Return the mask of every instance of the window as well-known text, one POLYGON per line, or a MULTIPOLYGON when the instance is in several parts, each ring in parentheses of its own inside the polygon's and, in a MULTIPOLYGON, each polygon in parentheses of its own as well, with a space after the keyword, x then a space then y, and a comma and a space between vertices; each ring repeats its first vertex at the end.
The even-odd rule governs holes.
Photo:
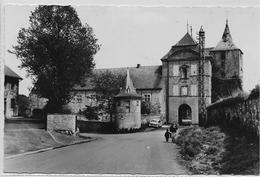
POLYGON ((192 64, 191 67, 191 75, 197 75, 197 65, 196 64, 192 64))
POLYGON ((173 65, 173 76, 179 76, 179 65, 173 65))
POLYGON ((197 96, 197 85, 191 85, 191 96, 197 96))
POLYGON ((130 112, 130 100, 127 100, 125 103, 125 105, 127 112, 130 112))
POLYGON ((188 94, 188 87, 187 86, 183 86, 182 88, 181 86, 181 96, 187 96, 188 94))
POLYGON ((144 101, 146 102, 150 102, 151 100, 151 94, 144 94, 144 101))
POLYGON ((173 96, 179 96, 179 89, 178 85, 173 85, 173 96))
POLYGON ((82 95, 77 95, 76 99, 78 103, 82 103, 82 95))
POLYGON ((14 109, 15 107, 15 99, 11 99, 11 108, 14 109))
POLYGON ((137 106, 139 106, 139 101, 137 100, 136 104, 137 102, 137 106))
POLYGON ((226 60, 225 52, 221 52, 221 67, 225 67, 225 58, 226 60))
POLYGON ((181 70, 181 78, 183 79, 187 79, 188 70, 188 66, 186 65, 184 65, 182 66, 180 72, 181 70))

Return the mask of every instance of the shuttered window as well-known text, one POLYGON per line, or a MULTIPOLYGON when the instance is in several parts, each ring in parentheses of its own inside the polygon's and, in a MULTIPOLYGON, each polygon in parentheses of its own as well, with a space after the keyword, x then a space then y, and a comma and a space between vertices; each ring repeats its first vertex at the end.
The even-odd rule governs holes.
POLYGON ((179 76, 179 65, 173 65, 173 76, 179 76))
POLYGON ((191 75, 197 75, 197 65, 196 64, 192 64, 191 67, 191 75))
POLYGON ((197 85, 191 85, 191 96, 197 96, 197 85))
POLYGON ((181 89, 181 96, 187 96, 188 94, 188 87, 186 86, 182 86, 181 89))
POLYGON ((179 89, 178 85, 173 85, 173 96, 179 96, 179 89))

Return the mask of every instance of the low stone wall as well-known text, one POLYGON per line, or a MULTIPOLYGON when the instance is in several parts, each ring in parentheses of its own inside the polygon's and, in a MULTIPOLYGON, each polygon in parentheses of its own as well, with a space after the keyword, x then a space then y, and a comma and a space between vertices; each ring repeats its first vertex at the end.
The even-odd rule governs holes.
POLYGON ((83 132, 92 132, 109 133, 113 133, 114 131, 114 124, 110 122, 93 121, 79 120, 77 120, 77 127, 78 127, 80 132, 82 133, 83 132))
POLYGON ((255 91, 257 92, 252 93, 252 91, 250 95, 242 95, 242 94, 235 97, 229 98, 223 100, 213 104, 207 107, 207 120, 205 120, 204 125, 208 126, 211 125, 217 125, 228 128, 238 128, 248 133, 259 136, 260 131, 259 122, 259 90, 255 91))
POLYGON ((50 131, 55 131, 59 130, 72 131, 70 132, 75 133, 77 129, 76 124, 76 115, 70 114, 48 114, 47 117, 47 130, 50 131))

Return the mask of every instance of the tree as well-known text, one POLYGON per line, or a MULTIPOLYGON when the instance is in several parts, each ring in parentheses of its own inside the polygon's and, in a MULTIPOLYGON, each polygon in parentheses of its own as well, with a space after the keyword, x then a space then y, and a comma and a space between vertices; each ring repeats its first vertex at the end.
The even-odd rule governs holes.
POLYGON ((9 52, 16 54, 15 55, 22 60, 21 68, 25 68, 28 73, 28 75, 32 77, 35 91, 38 96, 46 98, 49 100, 46 108, 48 112, 56 112, 61 110, 62 106, 70 101, 72 96, 70 90, 77 84, 81 84, 86 75, 90 74, 94 66, 93 56, 96 54, 99 49, 99 45, 97 43, 97 39, 93 33, 93 29, 87 24, 83 25, 80 20, 74 8, 70 6, 59 6, 53 5, 49 6, 43 5, 45 6, 40 5, 32 12, 29 21, 30 25, 27 29, 23 28, 20 30, 17 39, 18 45, 12 47, 14 50, 9 52))
POLYGON ((115 96, 120 92, 120 88, 123 88, 126 75, 116 74, 113 73, 109 71, 104 71, 106 72, 98 73, 94 74, 93 78, 95 90, 99 93, 99 96, 97 96, 97 100, 102 108, 103 109, 110 115, 110 117, 111 119, 113 115, 115 110, 114 100, 114 96, 115 96))
POLYGON ((28 117, 27 110, 29 110, 29 98, 27 96, 23 95, 18 95, 18 109, 19 107, 18 112, 18 114, 19 116, 28 117))

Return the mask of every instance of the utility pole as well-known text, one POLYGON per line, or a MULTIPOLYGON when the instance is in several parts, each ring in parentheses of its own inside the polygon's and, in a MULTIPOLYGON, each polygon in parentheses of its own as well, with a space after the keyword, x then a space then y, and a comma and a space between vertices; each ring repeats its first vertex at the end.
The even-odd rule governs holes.
POLYGON ((205 54, 204 55, 205 45, 205 32, 201 26, 199 33, 199 51, 200 55, 199 66, 199 120, 200 118, 199 122, 200 124, 205 122, 207 114, 206 109, 205 91, 204 72, 205 54))

